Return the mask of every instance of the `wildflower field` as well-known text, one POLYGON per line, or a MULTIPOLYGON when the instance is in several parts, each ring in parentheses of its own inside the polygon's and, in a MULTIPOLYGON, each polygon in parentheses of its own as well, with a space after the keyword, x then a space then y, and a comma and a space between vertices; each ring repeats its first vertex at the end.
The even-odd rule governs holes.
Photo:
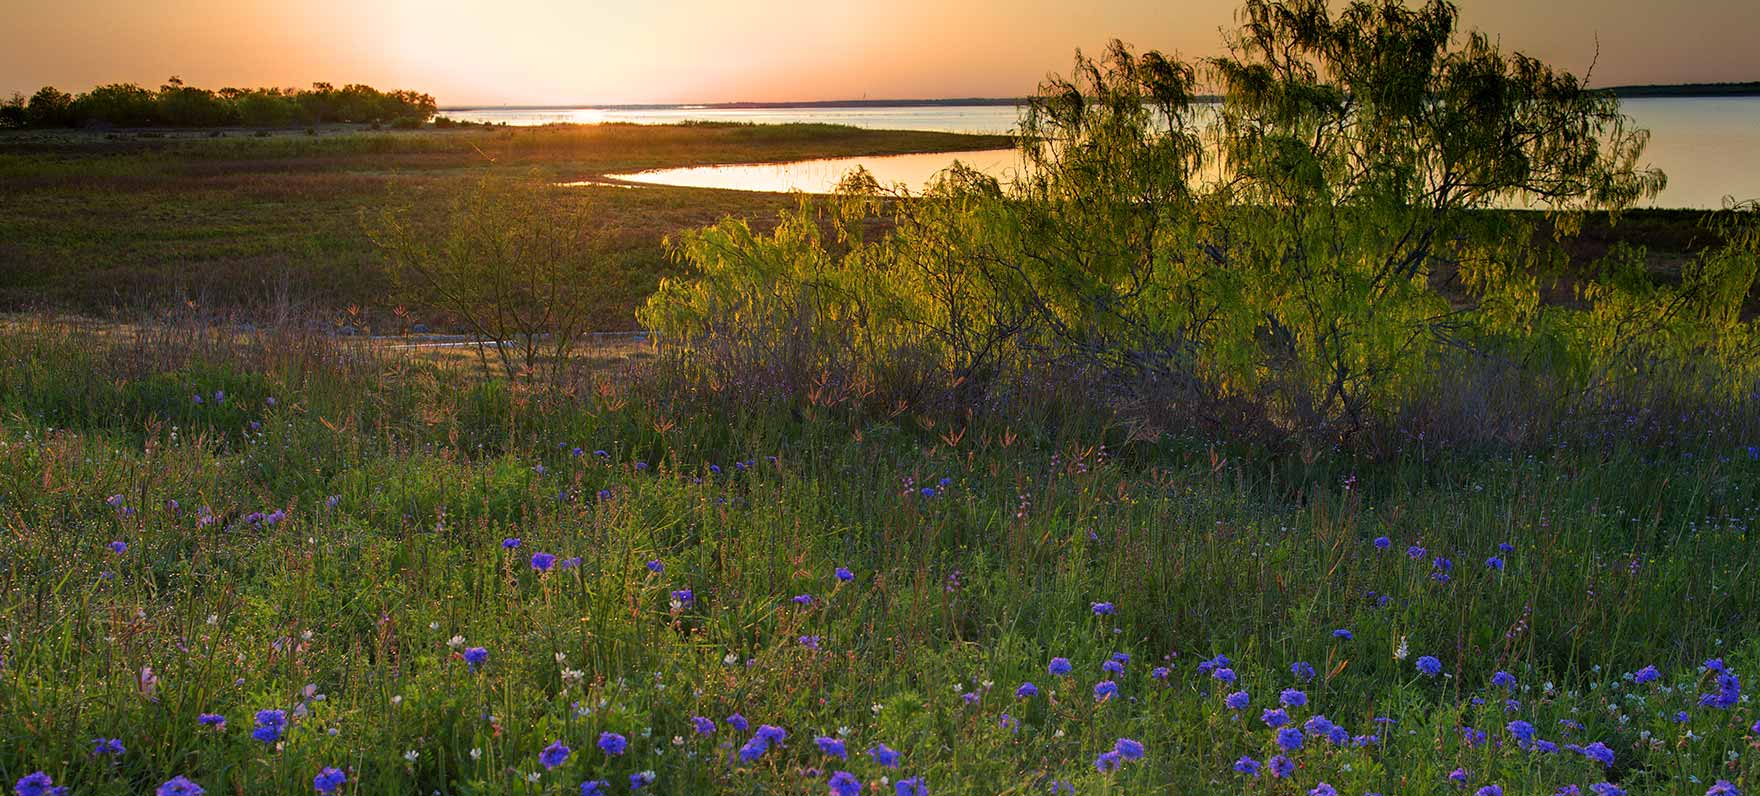
POLYGON ((121 339, 38 321, 0 335, 0 772, 17 793, 777 793, 1735 794, 1755 787, 1760 715, 1745 690, 1760 673, 1753 519, 1760 496, 1760 439, 1738 411, 1680 431, 1654 417, 1597 438, 1515 452, 1456 451, 1419 442, 1380 458, 1340 450, 1279 453, 1182 434, 1137 441, 1101 421, 941 424, 910 413, 878 418, 828 402, 791 415, 734 394, 684 394, 611 372, 565 396, 472 379, 423 361, 324 338, 187 329, 121 339))
POLYGON ((1115 42, 1027 98, 1014 137, 1025 167, 1006 179, 953 166, 917 195, 853 171, 831 199, 555 185, 624 168, 845 154, 948 150, 998 139, 818 126, 600 127, 169 141, 14 139, 0 166, 0 307, 36 312, 0 319, 0 782, 19 796, 334 794, 786 794, 804 796, 1263 794, 1270 796, 1760 796, 1760 544, 1760 202, 1731 199, 1721 211, 1627 214, 1667 185, 1615 95, 1461 27, 1452 2, 1245 0, 1221 56, 1189 60, 1115 42), (431 328, 458 333, 450 355, 399 344, 431 328), (590 332, 635 327, 642 337, 608 358, 590 332), (46 314, 57 307, 108 316, 103 323, 46 314))

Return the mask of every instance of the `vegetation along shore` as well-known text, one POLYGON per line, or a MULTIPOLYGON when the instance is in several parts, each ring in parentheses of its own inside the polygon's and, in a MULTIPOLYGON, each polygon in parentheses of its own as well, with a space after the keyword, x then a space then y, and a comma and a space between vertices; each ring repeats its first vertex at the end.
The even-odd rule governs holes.
POLYGON ((1113 41, 1027 96, 1016 137, 787 125, 436 126, 426 95, 342 89, 195 98, 230 113, 209 128, 39 127, 0 133, 0 780, 18 796, 337 794, 772 794, 850 796, 1249 794, 1265 796, 1730 796, 1760 793, 1760 543, 1760 205, 1741 201, 1715 212, 1634 210, 1667 186, 1616 96, 1462 26, 1449 2, 1245 0, 1214 58, 1189 59, 1113 41), (825 196, 615 185, 598 178, 644 168, 1014 147, 1024 168, 1006 178, 956 166, 907 194, 856 171, 825 196), (246 106, 261 100, 297 121, 254 129, 246 106), (310 110, 345 97, 379 98, 354 110, 310 110), (607 346, 599 330, 640 330, 607 346))

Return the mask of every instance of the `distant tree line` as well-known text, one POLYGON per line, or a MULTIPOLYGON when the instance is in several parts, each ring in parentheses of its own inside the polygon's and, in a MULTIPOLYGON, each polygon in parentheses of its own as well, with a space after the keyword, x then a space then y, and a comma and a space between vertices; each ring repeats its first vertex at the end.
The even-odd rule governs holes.
POLYGON ((1642 97, 1704 97, 1727 96, 1751 96, 1760 95, 1760 81, 1741 82, 1666 84, 1651 84, 1616 86, 1609 89, 1616 96, 1629 98, 1642 97))
POLYGON ((0 128, 163 127, 218 127, 227 126, 272 127, 329 123, 382 123, 413 126, 433 117, 437 103, 430 94, 401 90, 385 92, 366 85, 350 84, 338 88, 328 83, 314 83, 310 89, 257 88, 253 89, 225 88, 214 90, 191 87, 174 75, 156 91, 129 83, 103 85, 74 96, 47 85, 28 97, 17 93, 0 105, 0 128))

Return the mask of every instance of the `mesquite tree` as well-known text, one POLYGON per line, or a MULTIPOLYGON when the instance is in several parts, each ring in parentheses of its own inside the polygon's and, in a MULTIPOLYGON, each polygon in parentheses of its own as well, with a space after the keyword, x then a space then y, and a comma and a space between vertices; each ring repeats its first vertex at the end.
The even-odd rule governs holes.
MULTIPOLYGON (((1192 62, 1115 43, 1097 60, 1078 55, 1072 74, 1045 82, 1024 113, 1018 137, 1025 167, 1006 181, 955 167, 922 196, 876 203, 873 182, 856 180, 827 225, 802 214, 767 237, 734 222, 682 238, 679 252, 695 277, 664 283, 641 317, 681 342, 746 340, 785 327, 797 361, 882 382, 899 361, 934 364, 950 399, 968 407, 1020 379, 1055 372, 1078 373, 1103 399, 1201 406, 1253 404, 1261 418, 1281 428, 1344 436, 1435 382, 1445 356, 1492 359, 1586 391, 1615 377, 1643 378, 1647 361, 1702 362, 1729 387, 1755 377, 1754 329, 1737 311, 1755 279, 1756 235, 1742 234, 1686 263, 1678 285, 1632 273, 1630 252, 1618 252, 1576 285, 1577 307, 1541 301, 1549 276, 1566 260, 1562 243, 1588 212, 1619 213, 1664 188, 1664 175, 1641 165, 1648 134, 1631 126, 1612 95, 1529 57, 1501 52, 1484 34, 1460 34, 1455 6, 1436 0, 1415 9, 1395 0, 1361 0, 1334 12, 1321 0, 1248 0, 1223 56, 1192 62), (848 222, 852 210, 880 209, 894 223, 890 234, 866 239, 848 222), (840 231, 835 245, 821 245, 824 225, 840 231)), ((1738 209, 1726 221, 1751 231, 1755 214, 1738 209)))
POLYGON ((1459 343, 1494 325, 1501 329, 1533 321, 1540 257, 1525 229, 1493 208, 1532 204, 1556 211, 1621 210, 1662 188, 1663 175, 1637 167, 1647 135, 1630 127, 1615 98, 1526 56, 1505 54, 1476 32, 1457 45, 1457 9, 1443 1, 1412 9, 1396 2, 1357 2, 1333 15, 1322 0, 1249 1, 1222 57, 1186 64, 1153 52, 1137 56, 1117 42, 1099 62, 1080 58, 1073 76, 1048 82, 1033 103, 1022 132, 1030 168, 1021 256, 998 251, 998 259, 1041 264, 1023 283, 1050 286, 1051 302, 1082 306, 1051 313, 1082 319, 1080 350, 1101 351, 1120 363, 1162 360, 1172 352, 1218 383, 1278 396, 1287 421, 1308 425, 1356 424, 1381 395, 1422 374, 1410 366, 1431 345, 1459 343))

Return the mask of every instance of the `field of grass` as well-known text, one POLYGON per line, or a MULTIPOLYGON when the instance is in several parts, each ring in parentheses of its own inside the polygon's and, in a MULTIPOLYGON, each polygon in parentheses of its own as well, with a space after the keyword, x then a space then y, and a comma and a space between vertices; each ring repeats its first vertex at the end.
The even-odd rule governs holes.
MULTIPOLYGON (((1616 403, 1542 427, 1543 410, 1500 407, 1498 385, 1464 381, 1484 423, 1511 426, 1511 442, 1451 448, 1423 432, 1448 420, 1398 418, 1353 445, 1174 429, 1150 434, 1090 399, 1027 385, 1007 410, 959 412, 900 403, 888 412, 848 384, 765 393, 762 374, 730 382, 631 338, 579 350, 556 384, 511 383, 478 366, 472 348, 415 348, 325 333, 325 323, 379 323, 401 301, 369 236, 376 214, 397 208, 430 225, 486 175, 548 184, 649 167, 997 147, 1003 139, 820 126, 603 127, 238 134, 20 134, 0 139, 0 311, 0 490, 0 781, 21 794, 233 794, 1171 794, 1728 796, 1760 790, 1760 712, 1749 693, 1760 674, 1760 413, 1756 401, 1701 400, 1699 413, 1616 403), (127 321, 63 321, 65 310, 127 321)), ((543 214, 589 204, 612 242, 593 328, 630 329, 633 308, 673 269, 660 239, 732 215, 762 222, 795 202, 788 196, 685 189, 558 188, 543 214)), ((1544 302, 1572 303, 1572 275, 1623 241, 1647 244, 1651 275, 1678 280, 1684 255, 1713 243, 1698 212, 1654 211, 1589 222, 1544 302)))
MULTIPOLYGON (((614 125, 408 131, 325 128, 310 136, 294 130, 261 137, 245 131, 104 133, 0 132, 0 311, 47 309, 132 316, 192 301, 212 309, 257 315, 338 313, 352 306, 382 318, 402 302, 367 231, 383 207, 407 207, 417 217, 439 222, 453 197, 490 175, 543 182, 585 181, 605 174, 661 167, 1007 147, 1007 137, 904 131, 874 131, 830 125, 692 125, 671 126, 614 125)), ((592 320, 601 331, 634 328, 633 310, 675 266, 660 243, 665 236, 737 215, 764 224, 795 201, 784 195, 649 186, 637 189, 587 186, 560 191, 553 212, 561 216, 590 204, 613 240, 602 285, 605 309, 592 320)), ((1669 275, 1690 252, 1716 242, 1702 227, 1702 212, 1665 210, 1631 212, 1617 226, 1592 218, 1573 249, 1574 267, 1585 268, 1617 241, 1646 245, 1653 270, 1669 275)), ((429 325, 445 325, 447 319, 429 308, 411 307, 429 325)))
MULTIPOLYGON (((255 310, 293 305, 306 311, 334 311, 353 305, 384 313, 399 302, 366 231, 381 207, 408 206, 417 216, 440 217, 452 197, 489 175, 546 182, 585 180, 609 173, 661 167, 1008 147, 1006 137, 872 130, 826 125, 694 125, 671 126, 604 125, 571 127, 405 131, 324 131, 320 135, 166 134, 9 133, 0 136, 0 309, 53 308, 95 313, 142 312, 192 299, 210 308, 255 310)), ((660 243, 665 235, 739 214, 762 222, 794 202, 787 196, 653 187, 638 190, 589 186, 559 192, 562 205, 591 203, 614 239, 604 284, 610 310, 594 321, 599 329, 631 329, 633 308, 672 267, 660 243)))
POLYGON ((1723 794, 1760 787, 1760 716, 1746 692, 1760 673, 1760 553, 1751 524, 1760 503, 1760 440, 1716 424, 1639 447, 1622 434, 1488 456, 1421 446, 1375 460, 1336 450, 1260 450, 1178 434, 1147 442, 1078 412, 1046 410, 1045 423, 864 416, 830 400, 786 411, 703 385, 693 390, 614 368, 554 392, 458 378, 442 361, 330 338, 166 325, 123 336, 28 319, 0 330, 0 775, 8 784, 38 772, 77 794, 144 794, 180 776, 211 793, 822 793, 1723 794))

